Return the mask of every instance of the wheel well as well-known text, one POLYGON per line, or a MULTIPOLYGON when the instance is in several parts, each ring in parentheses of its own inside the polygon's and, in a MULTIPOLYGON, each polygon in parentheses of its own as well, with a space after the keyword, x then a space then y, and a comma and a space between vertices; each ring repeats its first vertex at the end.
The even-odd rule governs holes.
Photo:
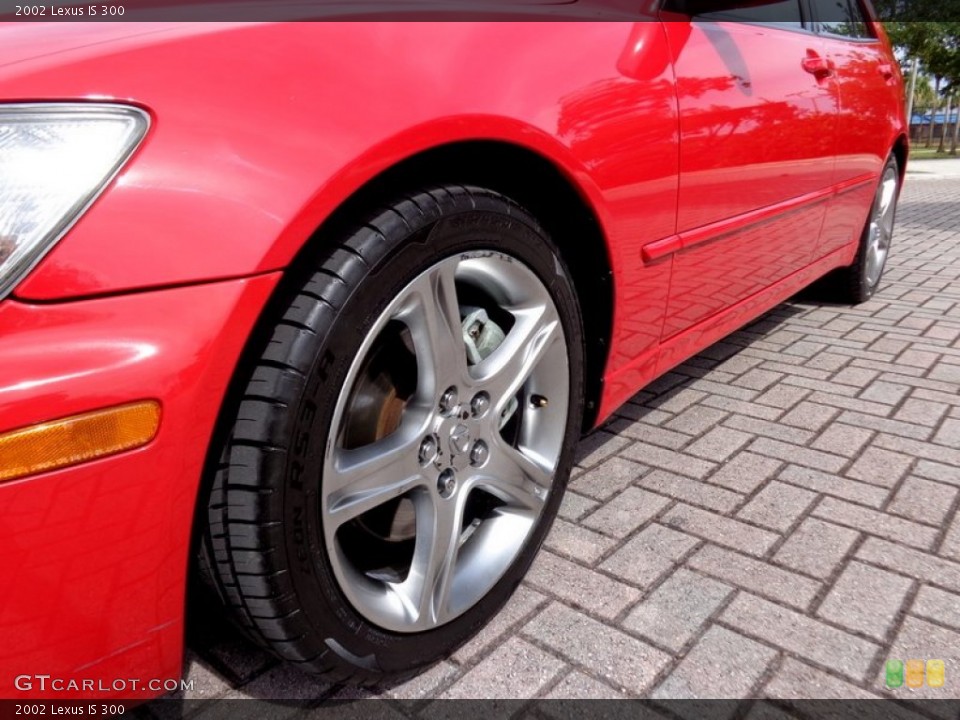
POLYGON ((598 410, 613 321, 613 297, 612 272, 605 239, 600 224, 588 203, 555 165, 535 152, 507 143, 488 141, 471 141, 441 146, 409 158, 374 178, 351 196, 324 222, 291 265, 292 270, 305 264, 300 257, 322 251, 325 239, 335 235, 356 222, 356 218, 403 193, 438 184, 460 184, 480 186, 502 193, 519 203, 535 216, 557 245, 570 272, 578 297, 584 322, 587 361, 584 430, 592 427, 598 410))
POLYGON ((908 142, 905 135, 900 135, 895 142, 892 151, 897 161, 901 184, 905 174, 907 158, 908 158, 908 142))
MULTIPOLYGON (((350 196, 313 234, 288 267, 248 340, 226 393, 211 440, 194 510, 191 544, 192 565, 197 562, 202 531, 208 521, 207 510, 214 473, 221 461, 220 451, 227 438, 255 358, 269 340, 272 321, 287 301, 304 273, 312 272, 313 259, 329 245, 326 241, 356 224, 358 218, 403 193, 438 184, 469 184, 489 188, 512 198, 535 216, 557 244, 570 271, 584 318, 587 363, 584 431, 592 427, 596 419, 613 322, 613 297, 612 274, 604 233, 591 208, 561 171, 547 159, 521 147, 495 142, 468 142, 445 146, 417 155, 382 173, 350 196)), ((206 585, 195 570, 188 577, 188 607, 207 607, 214 590, 206 585)))

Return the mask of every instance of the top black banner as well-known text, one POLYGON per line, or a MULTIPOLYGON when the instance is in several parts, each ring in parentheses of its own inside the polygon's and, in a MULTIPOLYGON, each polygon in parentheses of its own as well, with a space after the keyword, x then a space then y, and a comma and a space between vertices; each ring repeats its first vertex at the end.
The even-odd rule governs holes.
MULTIPOLYGON (((653 21, 663 12, 671 13, 664 19, 737 19, 737 11, 748 7, 755 11, 761 8, 764 22, 795 22, 799 7, 805 22, 814 21, 825 12, 835 12, 844 4, 831 0, 601 0, 96 0, 0 0, 0 20, 41 22, 62 21, 138 22, 145 21, 227 21, 234 22, 295 21, 653 21)), ((874 0, 875 17, 884 21, 960 21, 960 0, 874 0)))

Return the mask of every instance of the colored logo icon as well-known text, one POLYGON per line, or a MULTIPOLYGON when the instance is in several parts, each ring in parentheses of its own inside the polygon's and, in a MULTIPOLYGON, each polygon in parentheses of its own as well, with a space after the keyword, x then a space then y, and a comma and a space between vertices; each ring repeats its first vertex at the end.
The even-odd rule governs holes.
POLYGON ((928 660, 926 664, 926 670, 927 686, 934 688, 939 688, 944 686, 945 680, 945 663, 941 660, 928 660))
POLYGON ((935 688, 942 688, 945 684, 945 664, 943 660, 933 659, 929 660, 911 659, 905 662, 898 659, 887 659, 885 666, 885 683, 888 688, 899 688, 905 685, 909 688, 922 688, 925 682, 928 687, 935 688))
POLYGON ((904 665, 901 660, 893 659, 889 659, 886 663, 886 685, 890 688, 898 688, 902 686, 904 682, 904 665))
POLYGON ((924 682, 924 669, 925 665, 922 660, 911 659, 906 661, 906 686, 912 688, 919 688, 923 686, 924 682))

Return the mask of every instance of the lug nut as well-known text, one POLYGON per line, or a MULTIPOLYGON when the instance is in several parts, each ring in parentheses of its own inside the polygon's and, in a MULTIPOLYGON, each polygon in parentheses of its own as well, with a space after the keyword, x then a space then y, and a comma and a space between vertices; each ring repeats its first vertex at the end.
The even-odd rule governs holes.
POLYGON ((433 435, 429 435, 422 440, 418 453, 420 465, 427 465, 431 463, 436 459, 438 450, 438 443, 436 439, 433 435))
POLYGON ((490 406, 490 396, 485 392, 480 392, 471 400, 471 409, 473 416, 478 418, 484 415, 488 410, 490 406))
POLYGON ((438 479, 438 491, 441 497, 446 499, 452 496, 456 489, 456 478, 454 468, 448 468, 442 471, 438 479))
POLYGON ((470 462, 472 466, 478 467, 483 465, 487 460, 489 456, 489 449, 485 442, 481 441, 477 441, 473 446, 470 453, 470 462))
POLYGON ((454 387, 450 387, 442 394, 440 402, 440 409, 443 414, 447 415, 451 415, 457 412, 459 399, 457 389, 454 387))

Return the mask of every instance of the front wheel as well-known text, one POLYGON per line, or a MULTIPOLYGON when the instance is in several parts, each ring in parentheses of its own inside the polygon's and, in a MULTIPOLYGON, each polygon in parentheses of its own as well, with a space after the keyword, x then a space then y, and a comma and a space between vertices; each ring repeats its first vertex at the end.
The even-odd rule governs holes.
POLYGON ((318 268, 291 293, 249 382, 213 484, 202 566, 242 627, 257 641, 285 658, 333 680, 366 683, 405 676, 444 657, 479 630, 503 605, 527 570, 555 516, 570 469, 583 409, 583 342, 578 302, 558 250, 533 218, 506 197, 478 188, 446 187, 425 191, 377 212, 323 256, 318 268))

